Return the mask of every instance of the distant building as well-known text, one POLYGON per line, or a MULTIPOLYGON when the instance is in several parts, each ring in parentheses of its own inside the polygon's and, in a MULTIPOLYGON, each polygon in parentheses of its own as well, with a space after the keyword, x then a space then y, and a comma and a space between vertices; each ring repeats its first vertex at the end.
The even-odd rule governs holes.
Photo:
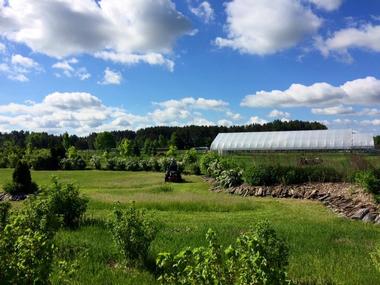
POLYGON ((330 150, 370 150, 374 149, 374 140, 372 134, 358 133, 348 130, 311 130, 309 131, 291 131, 269 132, 252 132, 230 133, 219 133, 212 143, 210 149, 221 154, 228 152, 239 151, 283 151, 330 150))

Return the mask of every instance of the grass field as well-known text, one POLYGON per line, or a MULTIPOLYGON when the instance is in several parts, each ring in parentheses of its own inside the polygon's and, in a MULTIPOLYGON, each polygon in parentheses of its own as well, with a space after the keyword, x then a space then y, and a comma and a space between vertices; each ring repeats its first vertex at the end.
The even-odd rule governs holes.
MULTIPOLYGON (((115 266, 121 259, 113 243, 111 235, 105 222, 111 217, 114 203, 118 201, 126 206, 134 200, 137 206, 147 208, 147 213, 154 218, 160 230, 151 250, 152 259, 161 251, 178 251, 187 246, 205 245, 204 237, 208 228, 213 228, 223 244, 232 243, 240 232, 247 230, 259 220, 268 219, 281 237, 286 239, 290 249, 290 261, 289 272, 290 278, 311 284, 332 282, 338 284, 380 284, 380 274, 372 264, 369 254, 380 239, 380 227, 338 217, 317 202, 298 200, 279 200, 268 198, 243 198, 221 193, 212 193, 200 177, 192 176, 185 177, 187 183, 171 185, 172 191, 162 191, 163 173, 134 172, 79 171, 51 172, 32 172, 34 180, 41 185, 48 184, 51 176, 55 175, 66 181, 74 181, 80 185, 82 193, 90 199, 86 222, 80 229, 73 231, 61 230, 56 237, 62 255, 79 259, 78 273, 70 280, 69 284, 156 284, 153 269, 140 270, 130 269, 126 270, 115 266)), ((4 183, 10 180, 11 170, 0 170, 0 182, 4 183)), ((62 284, 57 280, 53 275, 53 284, 62 284)), ((20 207, 19 203, 13 203, 14 207, 20 207)))

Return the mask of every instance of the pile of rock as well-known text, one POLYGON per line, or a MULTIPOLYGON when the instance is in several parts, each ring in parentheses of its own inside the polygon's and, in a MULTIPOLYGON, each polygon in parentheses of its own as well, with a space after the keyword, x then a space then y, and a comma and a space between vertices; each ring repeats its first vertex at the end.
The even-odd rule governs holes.
POLYGON ((212 190, 219 192, 224 191, 229 193, 246 197, 249 196, 283 198, 306 199, 320 201, 335 212, 341 215, 352 219, 375 223, 380 225, 380 206, 374 201, 372 196, 366 193, 358 186, 347 183, 312 183, 297 185, 291 185, 287 186, 283 185, 269 186, 253 186, 245 184, 241 185, 241 186, 224 189, 218 187, 214 180, 207 178, 205 179, 213 185, 212 190))
POLYGON ((25 194, 16 194, 12 195, 8 193, 4 192, 0 192, 0 201, 20 201, 24 200, 29 196, 25 194))

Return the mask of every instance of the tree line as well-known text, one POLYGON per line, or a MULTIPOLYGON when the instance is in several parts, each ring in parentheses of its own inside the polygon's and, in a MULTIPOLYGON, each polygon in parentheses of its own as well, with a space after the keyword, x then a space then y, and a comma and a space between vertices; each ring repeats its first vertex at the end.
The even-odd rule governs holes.
POLYGON ((66 133, 61 135, 55 135, 44 132, 39 133, 22 131, 13 131, 9 133, 0 133, 0 146, 3 148, 25 148, 29 147, 35 149, 50 149, 59 148, 64 144, 72 146, 79 150, 106 149, 116 148, 124 139, 130 140, 133 145, 132 147, 141 149, 150 147, 161 148, 168 148, 170 145, 175 146, 179 149, 189 149, 195 147, 209 147, 212 142, 219 132, 252 132, 275 131, 308 130, 316 130, 327 129, 327 127, 319 122, 295 121, 284 122, 276 120, 262 125, 258 124, 225 127, 223 126, 196 126, 172 127, 164 126, 150 127, 134 131, 128 130, 97 133, 92 133, 87 136, 70 135, 66 133))

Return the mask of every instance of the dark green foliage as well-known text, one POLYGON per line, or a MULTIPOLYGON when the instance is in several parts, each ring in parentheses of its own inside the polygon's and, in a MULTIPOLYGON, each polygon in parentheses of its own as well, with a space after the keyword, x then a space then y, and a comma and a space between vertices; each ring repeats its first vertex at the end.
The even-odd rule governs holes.
POLYGON ((31 167, 35 170, 55 170, 59 169, 59 162, 62 157, 63 156, 59 156, 59 154, 55 152, 55 149, 39 149, 33 151, 28 155, 25 157, 29 163, 31 167), (52 155, 54 154, 55 156, 52 155))
POLYGON ((190 164, 185 164, 184 169, 184 171, 186 174, 199 175, 201 174, 201 171, 199 166, 198 163, 188 163, 190 164))
POLYGON ((214 152, 209 152, 206 154, 201 156, 200 161, 200 167, 202 174, 208 175, 208 170, 211 163, 216 160, 219 160, 219 156, 214 152))
POLYGON ((365 170, 367 171, 361 171, 357 172, 354 176, 354 181, 364 188, 368 193, 376 194, 380 194, 380 179, 376 174, 375 172, 370 170, 365 170))
POLYGON ((99 150, 110 150, 116 147, 116 142, 114 136, 109 132, 105 132, 97 134, 95 141, 95 148, 99 150))
POLYGON ((8 222, 9 215, 9 211, 11 207, 11 204, 7 202, 0 202, 0 234, 5 227, 8 222))
POLYGON ((275 285, 288 284, 286 269, 288 265, 288 250, 284 241, 278 238, 274 230, 266 223, 260 223, 255 229, 241 235, 236 241, 235 245, 231 245, 224 250, 221 245, 217 242, 216 235, 211 229, 207 232, 206 239, 209 245, 206 247, 201 247, 192 249, 188 248, 175 255, 168 253, 160 253, 157 259, 157 265, 160 271, 159 281, 163 284, 214 284, 218 285, 237 284, 245 285, 252 284, 271 284, 275 285))
POLYGON ((70 183, 68 184, 63 184, 59 182, 57 178, 52 178, 52 184, 43 191, 47 197, 48 203, 50 203, 51 209, 51 214, 57 215, 62 217, 64 226, 68 228, 77 228, 81 219, 86 211, 87 207, 88 199, 83 197, 81 197, 78 186, 70 183))
POLYGON ((60 166, 62 170, 84 170, 86 167, 86 162, 79 156, 78 156, 74 158, 65 158, 60 161, 60 166))
POLYGON ((144 212, 135 208, 134 204, 123 211, 117 208, 114 211, 114 219, 111 223, 111 229, 115 243, 120 251, 123 255, 127 263, 136 266, 142 266, 147 260, 149 247, 156 235, 156 229, 152 222, 146 217, 144 212))
POLYGON ((102 168, 101 159, 99 156, 95 155, 91 157, 90 162, 91 167, 92 167, 97 170, 100 170, 102 168))
POLYGON ((244 181, 250 185, 259 186, 265 185, 266 186, 281 184, 289 185, 294 184, 300 184, 310 182, 337 182, 342 181, 342 177, 335 169, 326 167, 318 166, 308 166, 304 167, 288 166, 282 166, 262 165, 258 165, 245 169, 244 174, 244 181))
POLYGON ((35 192, 38 190, 38 186, 32 180, 30 171, 29 166, 28 164, 20 160, 17 164, 12 176, 12 182, 5 184, 3 188, 5 192, 15 195, 16 194, 30 194, 35 192))
POLYGON ((375 138, 374 136, 374 140, 375 148, 380 149, 380 136, 376 136, 375 138))

